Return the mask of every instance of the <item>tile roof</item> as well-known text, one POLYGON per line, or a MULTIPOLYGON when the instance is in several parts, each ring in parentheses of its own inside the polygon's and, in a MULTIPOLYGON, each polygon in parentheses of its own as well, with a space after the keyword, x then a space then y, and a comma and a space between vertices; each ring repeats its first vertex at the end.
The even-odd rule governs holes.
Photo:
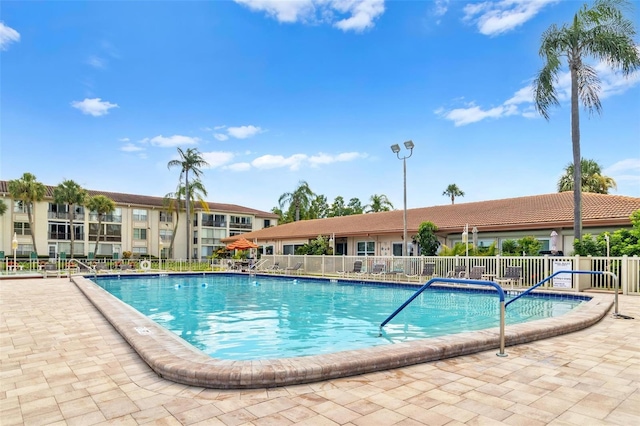
MULTIPOLYGON (((111 199, 119 205, 128 205, 144 207, 163 207, 163 197, 150 196, 120 193, 86 189, 85 189, 90 196, 103 195, 111 199)), ((273 213, 258 210, 242 206, 231 204, 207 202, 209 209, 214 212, 221 212, 247 214, 254 215, 266 218, 270 218, 279 219, 278 215, 273 213)), ((8 181, 4 181, 0 180, 0 194, 9 194, 8 187, 8 181)), ((45 185, 46 191, 45 198, 53 198, 54 186, 45 185)))
MULTIPOLYGON (((509 231, 532 229, 573 228, 573 192, 565 192, 514 198, 407 209, 407 228, 409 233, 416 233, 421 222, 430 221, 439 227, 438 235, 460 233, 465 224, 478 227, 482 232, 497 231, 509 231)), ((313 238, 334 233, 341 236, 382 235, 403 232, 403 210, 302 221, 284 224, 241 235, 247 239, 272 240, 291 238, 313 238)), ((629 226, 631 213, 640 209, 640 198, 624 196, 583 193, 582 200, 583 227, 604 226, 629 226)), ((230 237, 223 241, 232 241, 237 237, 230 237)))

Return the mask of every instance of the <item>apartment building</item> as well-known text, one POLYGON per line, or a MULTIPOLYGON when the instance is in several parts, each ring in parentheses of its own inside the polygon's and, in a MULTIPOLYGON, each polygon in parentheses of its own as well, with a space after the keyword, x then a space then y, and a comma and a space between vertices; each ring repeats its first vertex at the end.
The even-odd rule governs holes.
MULTIPOLYGON (((0 181, 0 198, 7 206, 7 211, 0 218, 0 253, 2 257, 13 256, 12 244, 15 236, 17 257, 28 257, 35 253, 40 257, 56 258, 63 253, 69 258, 71 253, 71 232, 74 237, 73 253, 75 257, 121 257, 123 252, 130 251, 134 255, 181 259, 187 258, 186 213, 183 209, 177 212, 168 210, 162 197, 87 190, 88 196, 103 195, 113 200, 117 209, 112 213, 103 217, 100 227, 100 240, 97 244, 99 224, 97 214, 80 205, 70 212, 68 205, 55 203, 53 196, 54 186, 46 186, 46 194, 43 200, 32 206, 34 229, 29 222, 26 205, 21 201, 12 199, 7 188, 8 181, 0 181)), ((278 215, 238 205, 208 202, 203 205, 195 202, 191 220, 191 247, 193 259, 204 259, 225 245, 222 239, 277 225, 278 215)))

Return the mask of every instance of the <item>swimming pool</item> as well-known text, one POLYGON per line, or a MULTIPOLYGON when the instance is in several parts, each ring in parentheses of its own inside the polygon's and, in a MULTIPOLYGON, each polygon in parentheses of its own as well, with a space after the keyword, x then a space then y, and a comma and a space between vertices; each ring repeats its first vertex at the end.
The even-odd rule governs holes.
MULTIPOLYGON (((336 282, 326 280, 231 274, 230 275, 100 278, 95 282, 110 293, 212 357, 230 360, 254 360, 316 355, 409 341, 491 328, 499 326, 499 306, 495 290, 431 288, 416 299, 379 334, 379 324, 415 292, 418 287, 409 285, 336 282)), ((583 302, 585 298, 570 296, 560 298, 533 296, 524 298, 507 311, 506 323, 513 324, 563 315, 583 302)))
MULTIPOLYGON (((390 369, 496 349, 500 346, 499 331, 494 328, 445 336, 428 338, 366 348, 318 355, 264 360, 228 360, 211 357, 134 309, 83 276, 72 276, 71 280, 86 297, 150 367, 159 376, 181 384, 218 389, 240 389, 265 388, 308 383, 390 369)), ((589 294, 590 300, 562 316, 516 324, 506 324, 505 336, 507 347, 581 330, 594 324, 604 317, 613 305, 613 297, 601 294, 589 294)), ((202 273, 192 274, 204 278, 202 273)))

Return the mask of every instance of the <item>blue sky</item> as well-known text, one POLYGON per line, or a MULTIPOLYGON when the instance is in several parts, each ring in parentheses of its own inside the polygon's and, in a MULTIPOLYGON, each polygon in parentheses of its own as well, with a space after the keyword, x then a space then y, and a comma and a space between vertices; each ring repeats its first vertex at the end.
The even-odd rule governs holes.
MULTIPOLYGON (((542 64, 537 52, 541 34, 552 24, 569 22, 582 1, 493 1, 239 0, 235 1, 154 2, 3 1, 0 12, 0 179, 14 179, 29 171, 45 184, 54 185, 71 178, 88 189, 162 196, 177 189, 179 169, 167 169, 167 163, 178 156, 176 148, 197 148, 210 164, 203 175, 209 201, 238 204, 269 211, 283 193, 293 191, 302 179, 331 203, 336 196, 357 197, 366 205, 372 194, 386 194, 397 209, 402 208, 402 164, 389 148, 411 138, 416 146, 407 163, 407 203, 409 208, 451 203, 441 192, 453 182, 466 193, 458 203, 556 192, 556 182, 572 158, 566 75, 561 76, 561 103, 547 122, 534 111, 529 85, 542 64)), ((596 160, 619 185, 612 193, 640 197, 640 75, 624 78, 595 63, 601 73, 603 115, 581 114, 582 157, 596 160)), ((638 29, 640 19, 637 7, 632 15, 638 29)))

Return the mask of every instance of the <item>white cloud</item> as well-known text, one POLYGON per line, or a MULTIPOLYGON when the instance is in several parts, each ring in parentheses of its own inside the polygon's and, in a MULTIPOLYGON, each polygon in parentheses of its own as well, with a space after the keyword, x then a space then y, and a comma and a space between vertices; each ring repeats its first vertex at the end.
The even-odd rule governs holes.
POLYGON ((204 152, 200 155, 202 155, 203 159, 208 163, 210 168, 215 168, 223 166, 227 164, 233 160, 235 156, 232 152, 204 152))
POLYGON ((118 141, 123 142, 128 142, 131 140, 127 137, 123 137, 125 138, 119 138, 118 141))
POLYGON ((560 0, 500 0, 502 1, 492 2, 487 1, 479 3, 473 3, 467 4, 464 8, 465 15, 463 19, 477 25, 479 32, 485 35, 494 36, 510 31, 520 26, 535 16, 545 7, 550 4, 558 2, 560 0))
POLYGON ((531 85, 527 85, 516 92, 511 98, 504 102, 504 105, 516 105, 524 103, 533 103, 533 89, 531 85))
POLYGON ((118 105, 106 101, 102 101, 101 98, 86 98, 82 101, 73 101, 71 104, 73 107, 78 109, 84 114, 91 115, 95 117, 105 115, 109 113, 109 109, 118 107, 118 105))
POLYGON ((137 152, 144 151, 144 148, 133 144, 131 143, 127 143, 120 148, 121 151, 130 152, 137 152))
POLYGON ((227 135, 219 133, 215 133, 217 134, 214 134, 214 138, 220 141, 224 141, 229 139, 229 137, 227 135))
POLYGON ((252 125, 247 126, 233 127, 227 127, 227 133, 232 137, 240 139, 244 139, 255 135, 264 131, 260 128, 252 125))
POLYGON ((226 127, 225 125, 218 125, 220 126, 216 126, 215 125, 214 130, 218 130, 222 129, 226 127))
POLYGON ((86 63, 91 66, 98 69, 104 69, 106 65, 106 61, 98 56, 92 55, 87 59, 86 63))
POLYGON ((0 20, 0 50, 6 50, 11 43, 18 42, 20 39, 20 35, 17 31, 12 28, 7 26, 2 22, 0 20))
POLYGON ((295 154, 291 156, 287 157, 279 155, 265 155, 254 159, 251 163, 253 167, 260 169, 269 169, 287 167, 292 171, 299 170, 300 166, 308 157, 304 154, 295 154))
MULTIPOLYGON (((505 101, 502 105, 488 109, 484 109, 471 103, 463 108, 447 109, 443 107, 436 109, 434 113, 446 119, 454 121, 455 126, 462 126, 489 118, 499 118, 514 115, 520 115, 526 118, 535 118, 540 116, 534 106, 534 100, 533 87, 529 84, 516 91, 513 96, 505 101)), ((610 66, 604 62, 600 62, 593 67, 601 80, 599 96, 600 100, 623 93, 640 83, 640 72, 636 72, 626 77, 619 72, 612 70, 610 66)), ((571 85, 570 73, 566 71, 558 73, 555 85, 558 101, 562 103, 570 101, 571 85)))
POLYGON ((346 32, 352 30, 358 32, 373 27, 375 19, 384 13, 385 9, 384 4, 384 0, 334 0, 331 4, 335 9, 344 14, 350 14, 350 17, 335 22, 334 26, 346 32))
POLYGON ((485 110, 472 104, 468 107, 464 108, 459 108, 448 111, 445 111, 441 108, 435 111, 435 113, 449 120, 453 121, 456 127, 465 125, 480 121, 489 118, 498 118, 506 116, 513 115, 518 113, 518 108, 513 105, 503 105, 485 110))
POLYGON ((160 135, 157 136, 152 138, 145 138, 140 141, 142 143, 147 143, 154 146, 163 147, 176 147, 186 145, 194 145, 198 143, 201 139, 192 137, 180 135, 175 135, 167 137, 160 135))
POLYGON ((239 163, 235 163, 225 167, 225 169, 227 169, 233 171, 241 172, 242 171, 247 171, 251 169, 251 164, 246 162, 243 162, 239 163))
POLYGON ((235 2, 244 6, 253 11, 264 12, 269 16, 274 18, 280 22, 289 23, 301 22, 306 23, 327 22, 344 31, 352 30, 358 32, 372 27, 375 19, 384 13, 384 0, 299 0, 293 1, 271 0, 234 0, 235 2))
POLYGON ((616 180, 633 180, 640 181, 640 158, 631 158, 629 159, 621 160, 604 169, 603 170, 603 174, 612 177, 616 180))
POLYGON ((316 167, 322 164, 329 164, 337 162, 345 162, 352 161, 358 158, 365 158, 367 155, 355 152, 350 152, 348 153, 342 153, 334 156, 332 155, 321 153, 312 156, 308 158, 310 165, 316 167))

